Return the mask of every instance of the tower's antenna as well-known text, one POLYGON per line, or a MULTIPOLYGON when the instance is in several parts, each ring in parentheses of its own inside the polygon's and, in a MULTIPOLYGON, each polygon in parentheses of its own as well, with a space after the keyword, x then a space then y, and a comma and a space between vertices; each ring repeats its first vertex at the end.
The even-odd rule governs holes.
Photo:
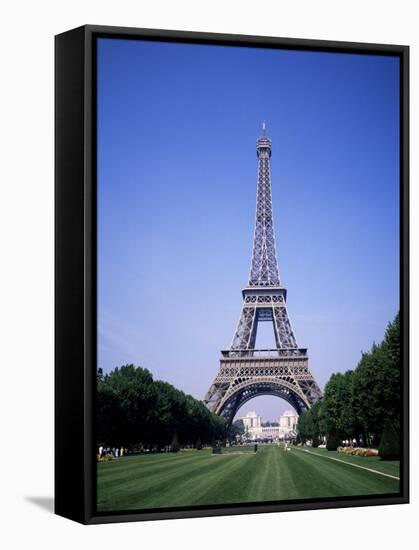
POLYGON ((262 126, 263 136, 267 135, 266 134, 266 123, 264 120, 262 126))

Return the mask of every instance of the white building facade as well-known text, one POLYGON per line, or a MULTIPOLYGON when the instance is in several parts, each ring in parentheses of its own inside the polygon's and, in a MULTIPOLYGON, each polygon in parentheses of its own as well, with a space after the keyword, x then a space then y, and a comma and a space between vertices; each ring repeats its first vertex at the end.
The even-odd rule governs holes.
POLYGON ((296 435, 296 429, 298 420, 298 416, 295 412, 288 410, 277 419, 278 426, 262 426, 262 417, 254 411, 248 412, 245 417, 242 418, 245 432, 244 433, 245 439, 254 440, 258 440, 269 439, 273 441, 283 440, 296 435))

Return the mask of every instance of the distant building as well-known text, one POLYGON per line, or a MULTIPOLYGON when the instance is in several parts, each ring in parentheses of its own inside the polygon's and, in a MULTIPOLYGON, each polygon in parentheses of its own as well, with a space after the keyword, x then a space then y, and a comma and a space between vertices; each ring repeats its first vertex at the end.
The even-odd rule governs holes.
POLYGON ((283 415, 279 417, 278 421, 280 429, 284 431, 284 433, 296 430, 298 419, 298 415, 290 410, 286 410, 283 415))
POLYGON ((243 421, 244 428, 250 430, 261 427, 262 420, 261 416, 257 415, 257 413, 253 411, 249 412, 248 412, 246 416, 242 419, 243 421))
POLYGON ((264 439, 279 440, 295 434, 298 420, 298 416, 294 411, 286 410, 283 415, 278 418, 278 425, 262 425, 262 417, 254 411, 248 412, 245 417, 242 418, 245 431, 244 437, 251 440, 264 439))

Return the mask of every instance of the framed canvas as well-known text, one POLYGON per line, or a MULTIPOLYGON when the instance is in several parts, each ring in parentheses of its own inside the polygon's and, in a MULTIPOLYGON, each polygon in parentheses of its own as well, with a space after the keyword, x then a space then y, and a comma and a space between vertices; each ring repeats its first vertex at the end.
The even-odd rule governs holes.
POLYGON ((90 26, 84 26, 56 36, 56 230, 55 513, 83 523, 96 523, 403 503, 408 503, 408 345, 409 325, 408 246, 408 46, 90 26))

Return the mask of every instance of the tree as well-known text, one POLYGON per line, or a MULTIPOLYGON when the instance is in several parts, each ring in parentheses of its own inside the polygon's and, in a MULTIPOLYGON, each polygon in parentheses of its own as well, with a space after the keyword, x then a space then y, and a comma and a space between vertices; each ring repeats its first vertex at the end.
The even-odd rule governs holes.
POLYGON ((308 409, 308 410, 302 413, 299 417, 297 425, 297 431, 302 442, 304 443, 308 440, 312 440, 314 433, 314 427, 313 420, 312 409, 308 409))
POLYGON ((346 374, 338 373, 332 375, 326 385, 324 393, 323 400, 326 433, 330 434, 334 433, 343 436, 353 432, 354 417, 352 413, 353 405, 351 399, 352 393, 352 371, 348 371, 346 374))
POLYGON ((321 399, 311 406, 310 413, 312 421, 312 434, 313 446, 318 446, 318 442, 320 437, 324 432, 321 426, 323 415, 324 404, 322 399, 321 399), (317 445, 314 444, 317 442, 317 445))
POLYGON ((171 452, 179 452, 180 448, 177 434, 176 432, 173 436, 171 446, 171 452))
POLYGON ((398 314, 392 323, 388 325, 383 342, 378 346, 374 344, 370 352, 364 353, 355 371, 354 380, 355 407, 357 418, 366 439, 379 440, 383 432, 386 419, 391 417, 398 430, 400 429, 400 323, 398 314))
POLYGON ((204 404, 164 381, 154 381, 150 371, 133 365, 125 365, 97 378, 97 405, 96 410, 98 442, 113 445, 153 447, 167 447, 173 440, 173 433, 178 439, 178 444, 193 444, 198 438, 207 443, 214 439, 223 439, 225 435, 225 420, 210 412, 204 404))
POLYGON ((100 441, 105 441, 110 444, 129 446, 140 441, 149 442, 151 435, 149 431, 151 415, 156 403, 156 394, 151 373, 146 369, 136 368, 132 365, 125 365, 107 374, 97 382, 97 417, 98 437, 100 441))
POLYGON ((153 409, 150 413, 149 423, 150 421, 149 431, 151 432, 150 441, 160 447, 164 447, 170 444, 174 433, 177 433, 177 437, 182 443, 186 443, 186 439, 183 425, 186 419, 187 414, 186 407, 186 396, 171 385, 165 382, 159 381, 155 381, 154 386, 156 393, 156 400, 153 409))
POLYGON ((328 451, 336 451, 338 447, 339 447, 341 443, 341 439, 340 438, 336 433, 332 433, 331 435, 330 433, 327 439, 326 447, 328 451))
POLYGON ((393 424, 390 419, 386 419, 384 426, 384 430, 380 441, 379 450, 379 456, 384 460, 395 460, 399 458, 400 454, 400 442, 398 433, 395 429, 393 424))
POLYGON ((325 434, 334 440, 335 435, 341 439, 363 439, 364 444, 376 444, 383 433, 386 419, 391 418, 396 430, 400 430, 400 318, 398 313, 393 322, 389 323, 383 340, 379 345, 373 344, 369 352, 363 353, 359 362, 355 369, 342 373, 332 374, 325 387, 323 398, 319 401, 308 411, 300 416, 298 426, 299 436, 303 439, 312 439, 319 435, 325 434))
POLYGON ((346 371, 343 376, 344 378, 342 386, 346 396, 343 396, 340 411, 340 422, 341 432, 345 439, 349 439, 358 438, 359 426, 355 405, 354 384, 354 370, 346 371))
POLYGON ((312 441, 313 446, 318 446, 320 437, 324 432, 321 426, 323 419, 323 400, 319 400, 309 409, 300 415, 298 420, 297 427, 298 439, 304 442, 308 440, 312 441))
POLYGON ((227 434, 227 438, 230 443, 235 441, 237 436, 241 436, 245 433, 245 429, 244 424, 242 419, 238 419, 232 423, 228 429, 227 434))

